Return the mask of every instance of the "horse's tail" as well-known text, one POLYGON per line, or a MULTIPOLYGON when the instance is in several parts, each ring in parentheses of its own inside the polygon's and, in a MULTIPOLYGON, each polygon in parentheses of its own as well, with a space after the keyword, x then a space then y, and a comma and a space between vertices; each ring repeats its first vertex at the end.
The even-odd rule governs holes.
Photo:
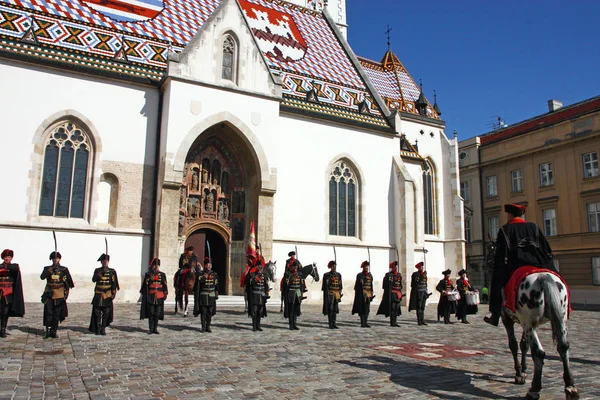
POLYGON ((555 342, 562 336, 562 328, 564 317, 563 307, 560 300, 561 298, 556 282, 549 274, 543 274, 539 279, 544 295, 545 303, 544 314, 546 318, 550 320, 552 329, 552 335, 555 342))

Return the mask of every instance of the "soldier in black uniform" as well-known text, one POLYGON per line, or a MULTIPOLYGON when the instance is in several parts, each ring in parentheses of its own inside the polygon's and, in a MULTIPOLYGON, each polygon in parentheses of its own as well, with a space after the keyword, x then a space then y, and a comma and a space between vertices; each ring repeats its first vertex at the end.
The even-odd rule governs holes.
POLYGON ((427 272, 423 270, 424 262, 420 262, 414 266, 419 270, 412 274, 411 279, 411 291, 409 305, 409 312, 415 309, 417 313, 418 325, 427 325, 424 320, 424 315, 427 298, 429 297, 427 285, 427 272))
POLYGON ((328 315, 329 325, 329 329, 338 329, 336 322, 336 318, 339 311, 339 304, 341 300, 343 287, 341 274, 336 271, 337 265, 336 261, 329 261, 328 266, 330 272, 325 273, 323 277, 322 289, 323 293, 323 306, 322 311, 324 315, 328 315))
POLYGON ((490 293, 489 312, 483 320, 495 326, 498 326, 502 305, 502 292, 506 284, 515 270, 523 266, 531 266, 548 269, 552 271, 557 272, 553 262, 552 248, 538 226, 534 223, 526 221, 520 217, 526 212, 526 207, 518 204, 505 204, 504 209, 507 214, 508 223, 501 227, 497 235, 492 282, 490 293))
POLYGON ((305 281, 298 271, 298 260, 294 260, 290 262, 290 270, 288 276, 284 277, 283 288, 283 293, 285 305, 284 312, 284 318, 288 319, 290 330, 300 330, 297 326, 297 317, 301 315, 301 306, 302 300, 306 297, 303 297, 303 293, 307 291, 306 288, 305 281))
POLYGON ((403 290, 402 276, 398 271, 398 261, 394 261, 389 266, 391 271, 385 274, 383 281, 383 288, 384 292, 382 300, 376 315, 382 314, 386 317, 390 317, 390 326, 395 327, 399 327, 397 320, 397 316, 402 314, 401 313, 402 288, 403 290))
POLYGON ((455 287, 449 277, 451 273, 450 269, 446 269, 448 270, 443 271, 444 278, 439 281, 436 287, 436 289, 440 294, 437 310, 438 316, 438 322, 440 317, 443 317, 444 321, 444 324, 450 324, 454 323, 450 321, 450 314, 455 313, 456 309, 456 302, 448 299, 448 293, 454 291, 455 287))
POLYGON ((369 271, 370 264, 368 261, 364 261, 361 265, 363 271, 357 275, 354 287, 355 294, 352 311, 352 316, 356 313, 360 316, 361 322, 361 327, 365 327, 369 328, 371 327, 368 323, 368 318, 370 311, 370 304, 375 297, 373 290, 373 279, 372 275, 369 271))
POLYGON ((23 317, 25 311, 20 271, 19 265, 11 263, 15 253, 9 249, 5 249, 1 255, 3 262, 0 266, 0 338, 6 337, 7 322, 10 316, 17 317, 23 317))
POLYGON ((89 330, 97 335, 106 335, 105 329, 113 320, 113 301, 118 290, 120 290, 116 270, 109 268, 110 256, 106 254, 102 254, 98 260, 102 266, 94 270, 92 282, 96 283, 94 294, 92 301, 93 308, 90 323, 89 330))
POLYGON ((470 324, 467 320, 467 315, 477 313, 477 305, 469 306, 467 303, 467 293, 474 290, 473 289, 468 280, 466 270, 462 269, 458 273, 460 277, 456 283, 457 289, 460 295, 460 298, 458 302, 457 307, 456 317, 461 320, 461 322, 465 324, 470 324))
MULTIPOLYGON (((175 315, 178 311, 178 304, 182 310, 183 308, 183 291, 177 289, 181 289, 183 284, 182 280, 182 276, 184 271, 190 264, 192 258, 196 259, 193 253, 194 247, 189 245, 185 250, 180 256, 179 263, 179 268, 176 272, 173 278, 173 283, 176 295, 175 304, 175 315)), ((194 269, 196 266, 194 264, 194 269)))
POLYGON ((210 326, 212 318, 216 313, 216 301, 218 298, 218 275, 212 269, 212 265, 210 261, 205 263, 204 269, 202 274, 198 275, 194 288, 194 295, 195 299, 194 310, 194 316, 201 315, 202 332, 212 333, 210 326))
POLYGON ((145 274, 140 291, 142 295, 140 314, 140 319, 144 319, 148 318, 149 322, 149 330, 148 334, 159 334, 157 328, 159 320, 164 320, 164 303, 168 295, 168 289, 166 276, 163 272, 159 271, 160 263, 160 259, 154 258, 151 263, 149 271, 145 274))
POLYGON ((252 317, 253 325, 253 331, 262 331, 260 324, 261 318, 267 316, 266 302, 269 297, 269 293, 270 289, 268 284, 268 280, 263 273, 263 267, 261 259, 257 259, 255 263, 255 268, 252 268, 246 277, 245 287, 247 292, 248 306, 248 315, 252 317))
POLYGON ((74 288, 74 284, 67 267, 60 265, 62 255, 58 252, 52 252, 49 257, 52 262, 52 266, 45 266, 39 278, 47 281, 45 289, 42 295, 42 302, 44 306, 43 321, 46 328, 46 332, 44 338, 58 338, 57 331, 59 323, 63 321, 68 315, 67 299, 71 288, 74 288))

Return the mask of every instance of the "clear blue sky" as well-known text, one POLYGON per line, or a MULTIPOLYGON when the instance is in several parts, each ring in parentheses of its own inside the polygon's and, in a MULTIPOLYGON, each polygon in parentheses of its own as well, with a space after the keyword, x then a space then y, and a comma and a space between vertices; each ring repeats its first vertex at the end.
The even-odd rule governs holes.
POLYGON ((381 60, 387 48, 385 32, 387 23, 392 29, 392 49, 403 63, 417 83, 422 78, 426 97, 433 103, 433 90, 437 90, 438 98, 448 137, 457 128, 461 140, 490 131, 494 116, 500 115, 509 125, 548 111, 547 100, 555 98, 569 105, 600 94, 600 0, 521 0, 464 0, 453 1, 449 0, 347 0, 348 40, 355 53, 374 60, 381 60))

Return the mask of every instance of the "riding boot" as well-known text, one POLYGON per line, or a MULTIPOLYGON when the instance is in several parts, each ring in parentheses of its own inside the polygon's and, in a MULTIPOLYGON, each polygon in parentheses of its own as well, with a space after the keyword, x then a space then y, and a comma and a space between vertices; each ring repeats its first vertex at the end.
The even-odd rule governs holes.
POLYGON ((158 321, 159 320, 158 317, 155 317, 153 321, 154 321, 153 329, 153 333, 155 334, 159 334, 158 329, 157 331, 158 321))
POLYGON ((51 337, 51 327, 47 326, 45 329, 45 334, 43 338, 44 339, 46 339, 51 337))
POLYGON ((254 315, 252 317, 252 321, 253 329, 252 327, 253 332, 256 332, 257 330, 257 325, 258 325, 257 321, 257 317, 258 316, 254 315))
POLYGON ((445 313, 445 319, 446 319, 448 324, 453 324, 453 323, 450 318, 450 313, 448 309, 445 313))
POLYGON ((397 326, 395 320, 395 316, 392 312, 392 314, 390 314, 390 326, 394 327, 397 326))
POLYGON ((206 318, 206 332, 211 333, 212 333, 212 329, 211 331, 210 326, 212 318, 212 317, 209 313, 206 318))
POLYGON ((149 316, 148 319, 148 325, 149 327, 148 334, 153 334, 154 328, 154 323, 153 319, 155 319, 151 316, 149 316))
POLYGON ((201 315, 201 327, 202 325, 201 331, 202 333, 206 332, 206 323, 205 316, 203 315, 201 315))
POLYGON ((329 329, 334 329, 333 326, 333 318, 331 314, 328 314, 329 329))
POLYGON ((293 317, 294 316, 290 315, 288 317, 289 328, 290 330, 294 330, 294 326, 293 317))
POLYGON ((363 315, 359 315, 360 317, 361 324, 360 326, 364 328, 365 326, 366 328, 365 323, 365 319, 363 315))
POLYGON ((58 326, 58 321, 54 321, 53 324, 51 332, 51 337, 54 338, 58 338, 57 332, 58 326))
POLYGON ((8 317, 6 317, 2 316, 1 318, 0 316, 1 321, 0 330, 0 336, 1 338, 5 338, 6 336, 6 330, 8 317))
POLYGON ((462 320, 460 321, 464 324, 470 324, 467 320, 466 316, 463 316, 462 320))
POLYGON ((260 315, 257 315, 256 320, 256 328, 258 331, 262 331, 264 330, 260 327, 261 317, 260 315))
POLYGON ((365 327, 370 328, 371 326, 372 325, 368 324, 368 314, 364 316, 364 323, 365 327))
POLYGON ((334 312, 332 316, 333 328, 335 329, 339 329, 339 328, 336 323, 337 317, 336 313, 334 312))
POLYGON ((294 330, 300 330, 300 328, 298 328, 297 323, 297 315, 294 315, 293 323, 294 327, 294 330))

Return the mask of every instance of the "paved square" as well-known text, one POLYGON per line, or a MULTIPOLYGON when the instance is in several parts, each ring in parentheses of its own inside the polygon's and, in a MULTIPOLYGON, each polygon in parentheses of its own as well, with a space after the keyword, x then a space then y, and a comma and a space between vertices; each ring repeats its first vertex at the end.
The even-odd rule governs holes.
MULTIPOLYGON (((89 304, 70 304, 70 317, 59 329, 59 339, 42 340, 42 304, 26 304, 27 317, 9 319, 9 336, 0 342, 0 399, 51 398, 101 399, 256 398, 276 399, 297 398, 367 399, 373 398, 442 399, 520 399, 530 386, 514 386, 512 363, 504 329, 491 327, 482 322, 481 315, 470 317, 471 325, 456 324, 446 325, 433 320, 435 306, 427 306, 428 327, 417 327, 414 313, 404 313, 399 320, 401 328, 393 328, 380 316, 372 320, 370 329, 360 328, 358 316, 350 316, 350 305, 343 305, 338 321, 339 330, 327 330, 327 319, 318 306, 305 306, 299 322, 300 331, 289 331, 276 303, 269 308, 269 317, 263 321, 263 333, 251 332, 251 320, 242 314, 242 308, 221 307, 213 321, 213 334, 201 334, 199 318, 172 315, 172 306, 167 307, 169 313, 159 325, 160 335, 147 335, 147 321, 139 321, 139 306, 134 304, 116 304, 114 325, 107 329, 107 336, 96 336, 87 331, 91 309, 89 304)), ((575 311, 569 324, 572 368, 577 386, 583 399, 600 399, 600 313, 575 311)), ((563 399, 562 366, 553 344, 549 326, 541 329, 541 339, 547 353, 542 392, 544 399, 563 399)), ((528 378, 534 366, 529 362, 528 378)))

